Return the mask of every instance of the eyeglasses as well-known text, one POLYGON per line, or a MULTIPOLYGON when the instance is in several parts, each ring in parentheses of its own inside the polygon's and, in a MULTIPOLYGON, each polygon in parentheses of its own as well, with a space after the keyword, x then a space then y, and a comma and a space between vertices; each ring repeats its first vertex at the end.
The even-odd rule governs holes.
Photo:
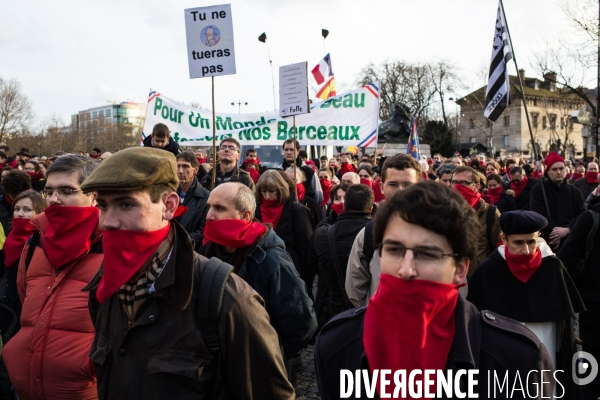
POLYGON ((409 248, 400 244, 392 243, 381 243, 378 247, 380 258, 395 261, 400 261, 405 255, 407 250, 411 250, 413 253, 413 257, 416 263, 422 266, 433 266, 440 262, 445 257, 458 257, 456 253, 447 254, 442 251, 443 250, 424 247, 409 248))
POLYGON ((28 167, 24 168, 24 171, 35 171, 35 168, 31 167, 32 168, 26 168, 28 167))
POLYGON ((233 145, 221 145, 220 148, 220 150, 224 150, 237 151, 237 147, 233 145))
POLYGON ((65 187, 61 188, 53 189, 51 188, 40 191, 41 195, 45 198, 51 198, 54 194, 55 190, 59 196, 67 196, 71 195, 75 192, 78 192, 82 190, 80 189, 75 189, 68 187, 65 187))
POLYGON ((467 187, 474 183, 475 182, 471 182, 463 180, 459 181, 455 180, 452 180, 451 183, 454 186, 459 184, 463 186, 467 187))

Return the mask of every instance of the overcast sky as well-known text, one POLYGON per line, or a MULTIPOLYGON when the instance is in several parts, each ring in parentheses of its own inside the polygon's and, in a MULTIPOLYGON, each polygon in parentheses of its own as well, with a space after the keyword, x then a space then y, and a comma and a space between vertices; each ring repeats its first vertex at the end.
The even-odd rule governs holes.
MULTIPOLYGON (((197 100, 204 108, 211 108, 211 79, 189 79, 183 9, 220 4, 211 1, 197 0, 166 1, 150 0, 85 0, 27 1, 27 7, 15 0, 0 0, 0 78, 18 80, 33 103, 35 113, 39 120, 55 114, 66 121, 77 111, 115 101, 146 102, 150 88, 178 101, 189 103, 197 100)), ((492 0, 231 0, 232 8, 237 74, 216 77, 216 109, 222 112, 237 112, 239 107, 230 105, 232 101, 248 102, 241 112, 257 112, 274 109, 272 83, 266 45, 256 40, 263 31, 267 33, 277 92, 278 66, 307 60, 310 70, 325 54, 321 28, 331 31, 324 43, 330 53, 338 86, 353 89, 359 71, 367 64, 390 60, 423 61, 444 59, 458 65, 465 84, 482 86, 476 72, 489 62, 498 1, 492 0)), ((527 71, 528 76, 534 75, 532 52, 542 47, 544 40, 555 40, 559 34, 568 34, 569 26, 555 0, 505 0, 505 9, 519 66, 527 71)))

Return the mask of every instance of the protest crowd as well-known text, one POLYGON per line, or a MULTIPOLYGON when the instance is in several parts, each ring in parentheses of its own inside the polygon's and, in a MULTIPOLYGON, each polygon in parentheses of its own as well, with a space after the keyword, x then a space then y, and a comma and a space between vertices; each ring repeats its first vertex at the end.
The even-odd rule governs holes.
MULTIPOLYGON (((105 154, 98 148, 78 154, 34 155, 23 147, 13 156, 8 146, 1 146, 0 240, 4 264, 0 316, 3 345, 0 368, 0 399, 193 399, 295 399, 299 372, 308 367, 300 355, 307 346, 314 346, 314 368, 321 399, 342 399, 344 371, 383 370, 479 370, 479 399, 493 383, 487 370, 506 377, 511 384, 520 375, 524 391, 493 398, 539 398, 596 399, 600 394, 598 380, 580 387, 571 380, 573 355, 582 349, 600 360, 600 234, 600 185, 597 159, 585 164, 550 152, 543 160, 524 159, 519 153, 493 159, 485 156, 414 158, 406 154, 379 156, 349 152, 310 160, 294 138, 282 143, 282 163, 274 170, 262 166, 254 148, 244 152, 235 138, 227 138, 218 143, 216 157, 204 149, 181 149, 165 124, 157 124, 142 146, 105 154)), ((385 388, 373 389, 357 372, 353 398, 384 398, 385 388)))

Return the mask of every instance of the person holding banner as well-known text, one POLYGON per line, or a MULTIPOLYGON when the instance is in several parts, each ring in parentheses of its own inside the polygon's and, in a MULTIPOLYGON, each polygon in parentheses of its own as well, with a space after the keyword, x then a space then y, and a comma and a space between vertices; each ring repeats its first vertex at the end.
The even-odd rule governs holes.
POLYGON ((323 200, 323 195, 317 174, 299 157, 300 145, 298 141, 294 139, 288 139, 283 142, 284 159, 281 165, 277 167, 277 169, 286 170, 294 165, 294 164, 304 172, 306 179, 303 183, 306 190, 306 195, 314 199, 319 204, 321 204, 323 200))
POLYGON ((229 137, 222 140, 218 148, 218 162, 216 170, 211 170, 201 181, 201 185, 211 191, 219 185, 225 182, 239 182, 254 190, 254 183, 249 173, 244 170, 239 168, 238 163, 240 156, 241 147, 239 142, 233 138, 229 137), (213 175, 216 175, 213 184, 213 175))
POLYGON ((182 151, 178 143, 175 142, 170 136, 170 132, 168 128, 165 124, 159 123, 154 126, 151 136, 145 138, 143 142, 143 147, 149 147, 160 148, 164 150, 168 151, 172 153, 176 156, 182 151))

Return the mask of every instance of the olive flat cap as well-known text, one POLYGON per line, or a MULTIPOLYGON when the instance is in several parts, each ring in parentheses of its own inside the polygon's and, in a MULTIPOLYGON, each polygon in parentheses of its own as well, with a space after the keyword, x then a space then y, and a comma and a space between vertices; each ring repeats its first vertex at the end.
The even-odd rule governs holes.
POLYGON ((548 225, 547 219, 543 216, 533 211, 521 210, 506 212, 502 214, 499 221, 502 231, 505 235, 516 234, 523 234, 534 233, 539 231, 548 225))
POLYGON ((179 180, 177 176, 177 166, 175 156, 171 153, 158 148, 140 147, 133 147, 116 152, 110 157, 104 160, 100 164, 84 182, 81 187, 84 193, 96 191, 122 191, 137 190, 159 184, 164 184, 176 191, 179 185, 179 180))

